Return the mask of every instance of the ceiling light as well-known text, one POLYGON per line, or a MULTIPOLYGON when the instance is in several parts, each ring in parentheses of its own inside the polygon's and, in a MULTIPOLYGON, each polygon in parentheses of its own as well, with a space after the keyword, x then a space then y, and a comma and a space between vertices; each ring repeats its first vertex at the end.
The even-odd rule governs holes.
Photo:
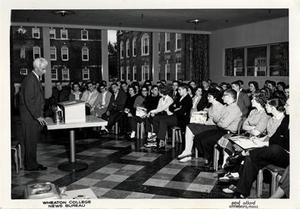
POLYGON ((75 14, 75 12, 70 10, 57 10, 53 12, 53 13, 57 15, 61 15, 63 17, 67 15, 75 14))
POLYGON ((197 25, 196 24, 207 22, 208 21, 204 19, 200 19, 196 18, 194 19, 190 19, 185 22, 190 23, 197 25))

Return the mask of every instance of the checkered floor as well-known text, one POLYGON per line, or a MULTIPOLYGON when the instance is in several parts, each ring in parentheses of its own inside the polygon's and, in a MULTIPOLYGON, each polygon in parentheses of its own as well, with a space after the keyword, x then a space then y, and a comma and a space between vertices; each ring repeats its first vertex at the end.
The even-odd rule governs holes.
POLYGON ((171 148, 170 146, 164 151, 158 153, 145 149, 141 149, 141 143, 136 140, 123 139, 113 136, 95 136, 84 138, 76 139, 76 159, 82 161, 89 165, 88 169, 80 172, 73 173, 62 171, 57 168, 59 164, 68 160, 69 152, 68 135, 57 137, 49 136, 51 142, 47 141, 38 144, 38 161, 49 168, 45 171, 37 172, 29 172, 22 170, 17 174, 12 166, 12 198, 17 199, 24 198, 24 189, 27 184, 43 182, 52 182, 60 187, 66 186, 68 190, 91 188, 98 198, 170 198, 232 198, 221 191, 224 186, 217 184, 217 174, 205 171, 203 166, 204 162, 201 158, 195 159, 186 163, 179 163, 176 157, 181 150, 181 147, 171 148))

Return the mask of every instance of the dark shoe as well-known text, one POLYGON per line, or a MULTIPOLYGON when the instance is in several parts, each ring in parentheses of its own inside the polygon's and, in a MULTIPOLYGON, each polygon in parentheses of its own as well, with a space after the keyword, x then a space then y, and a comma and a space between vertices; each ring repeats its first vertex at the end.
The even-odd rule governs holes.
POLYGON ((47 170, 47 167, 43 166, 44 165, 39 164, 37 168, 31 169, 24 169, 27 171, 40 171, 47 170))

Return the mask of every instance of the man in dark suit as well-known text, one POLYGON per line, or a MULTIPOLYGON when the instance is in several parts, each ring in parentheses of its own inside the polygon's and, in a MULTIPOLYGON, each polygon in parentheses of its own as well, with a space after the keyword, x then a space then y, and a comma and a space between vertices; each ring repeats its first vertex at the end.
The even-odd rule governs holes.
MULTIPOLYGON (((106 114, 104 114, 104 118, 108 117, 108 123, 106 128, 109 130, 110 130, 115 123, 121 120, 124 113, 124 109, 127 98, 127 94, 124 91, 120 90, 120 85, 119 87, 117 83, 113 83, 111 86, 113 94, 111 96, 109 104, 107 108, 106 114)), ((122 125, 120 122, 120 128, 122 133, 122 125)))
POLYGON ((251 102, 247 94, 243 91, 242 90, 241 86, 239 81, 235 81, 231 83, 231 88, 237 92, 237 104, 241 111, 243 117, 247 117, 250 109, 251 107, 251 102))
POLYGON ((46 68, 48 64, 47 60, 43 58, 36 58, 33 63, 34 70, 24 79, 21 86, 20 101, 20 105, 19 105, 23 136, 23 145, 25 149, 25 156, 24 161, 25 169, 29 171, 46 170, 47 168, 37 162, 37 142, 40 137, 40 133, 44 125, 46 125, 46 121, 43 117, 44 99, 44 95, 43 91, 42 86, 39 80, 42 75, 46 72, 46 68))

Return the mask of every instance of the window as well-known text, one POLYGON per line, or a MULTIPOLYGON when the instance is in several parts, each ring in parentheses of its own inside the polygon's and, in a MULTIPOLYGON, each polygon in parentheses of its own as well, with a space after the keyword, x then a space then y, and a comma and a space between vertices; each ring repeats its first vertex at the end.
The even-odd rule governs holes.
POLYGON ((288 76, 289 74, 289 56, 288 43, 286 42, 283 43, 273 44, 270 45, 270 76, 288 76))
POLYGON ((135 81, 137 80, 137 67, 135 66, 133 66, 133 71, 132 69, 133 75, 133 76, 132 80, 135 81))
POLYGON ((62 69, 62 80, 66 80, 69 81, 70 80, 69 69, 65 67, 63 68, 62 69))
POLYGON ((121 80, 125 80, 125 75, 124 68, 122 65, 120 68, 120 78, 121 80))
POLYGON ((165 52, 170 52, 170 33, 165 33, 165 52))
POLYGON ((120 43, 120 57, 121 59, 124 58, 124 43, 122 40, 120 43))
POLYGON ((283 43, 265 44, 267 45, 245 47, 237 48, 233 48, 225 49, 225 76, 252 76, 256 77, 263 76, 289 76, 289 61, 288 46, 288 42, 281 42, 283 43))
POLYGON ((20 59, 25 59, 26 55, 26 52, 25 47, 22 47, 20 50, 20 59))
POLYGON ((176 47, 176 51, 180 51, 181 49, 181 34, 177 33, 176 34, 176 42, 175 42, 176 44, 175 49, 176 47))
POLYGON ((149 65, 142 65, 142 81, 149 80, 150 78, 150 76, 149 65))
POLYGON ((144 34, 141 39, 141 47, 142 55, 149 55, 149 36, 148 34, 144 34))
POLYGON ((64 46, 61 48, 61 57, 62 61, 68 61, 69 59, 69 54, 68 47, 64 46))
POLYGON ((130 55, 130 44, 129 39, 127 39, 126 44, 126 57, 129 57, 130 55))
POLYGON ((185 79, 184 72, 181 67, 181 63, 176 63, 175 70, 176 70, 175 75, 175 80, 179 80, 180 79, 184 80, 185 79))
POLYGON ((165 80, 171 80, 170 76, 171 74, 170 64, 168 63, 166 64, 165 65, 165 80))
POLYGON ((90 80, 90 71, 86 66, 83 70, 82 68, 82 80, 90 80))
POLYGON ((51 80, 58 80, 58 71, 57 66, 53 66, 51 70, 51 80))
POLYGON ((35 59, 41 57, 41 50, 39 46, 34 46, 33 49, 33 59, 35 59))
POLYGON ((21 68, 20 71, 20 75, 27 75, 28 73, 28 69, 26 68, 21 68))
POLYGON ((56 61, 57 59, 57 51, 55 46, 51 46, 50 49, 50 60, 52 61, 56 61))
POLYGON ((49 31, 50 40, 51 39, 56 39, 56 29, 51 28, 49 31))
POLYGON ((134 37, 132 41, 132 55, 134 58, 137 54, 137 50, 136 37, 134 37))
POLYGON ((247 76, 266 76, 267 74, 267 46, 262 46, 260 47, 252 47, 247 49, 247 76))
POLYGON ((40 28, 32 28, 32 38, 39 39, 40 39, 40 28))
POLYGON ((129 81, 131 79, 130 68, 128 65, 126 68, 126 80, 129 81))
POLYGON ((89 61, 89 51, 88 47, 84 46, 83 48, 82 46, 82 61, 89 61))
POLYGON ((68 30, 66 29, 62 29, 60 30, 61 34, 61 39, 65 40, 68 39, 68 30))
POLYGON ((84 29, 85 30, 81 30, 81 40, 88 40, 88 31, 84 29))

